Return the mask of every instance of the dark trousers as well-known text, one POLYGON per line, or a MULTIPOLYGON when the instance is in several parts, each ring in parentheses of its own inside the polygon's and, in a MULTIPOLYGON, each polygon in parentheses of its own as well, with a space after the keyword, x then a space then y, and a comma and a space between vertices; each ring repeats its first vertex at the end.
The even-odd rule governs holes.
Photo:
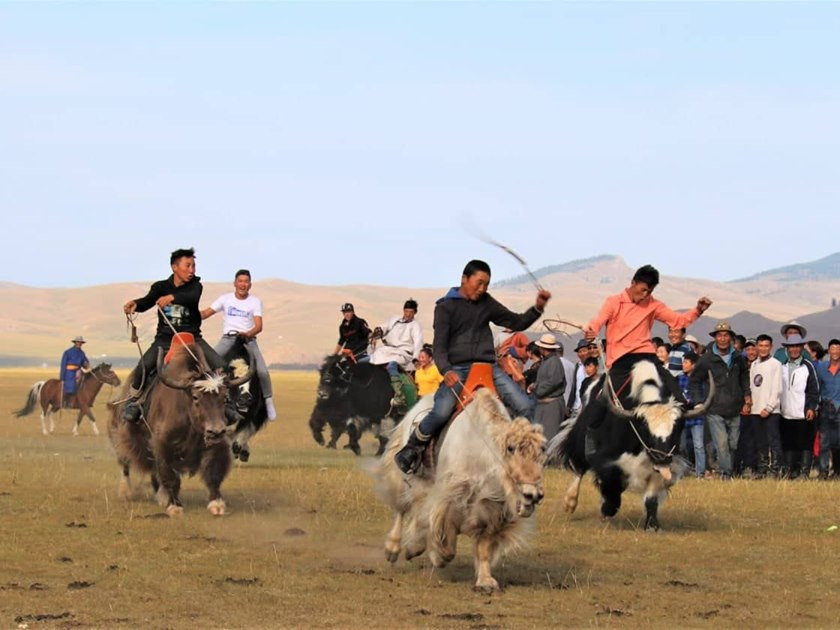
POLYGON ((768 457, 773 466, 778 466, 781 459, 781 450, 782 452, 780 433, 780 414, 770 414, 767 418, 763 418, 759 415, 751 415, 755 441, 755 445, 759 462, 767 461, 768 457))
MULTIPOLYGON (((168 351, 171 344, 171 339, 156 338, 143 355, 134 371, 132 383, 132 387, 136 390, 140 390, 146 387, 155 373, 157 364, 158 349, 162 350, 164 354, 168 351)), ((200 337, 196 336, 196 343, 201 349, 211 369, 223 369, 225 366, 224 362, 210 345, 200 337)))
POLYGON ((742 472, 748 468, 756 470, 756 450, 754 434, 754 416, 750 415, 741 415, 740 422, 739 438, 733 465, 733 469, 738 472, 742 472))

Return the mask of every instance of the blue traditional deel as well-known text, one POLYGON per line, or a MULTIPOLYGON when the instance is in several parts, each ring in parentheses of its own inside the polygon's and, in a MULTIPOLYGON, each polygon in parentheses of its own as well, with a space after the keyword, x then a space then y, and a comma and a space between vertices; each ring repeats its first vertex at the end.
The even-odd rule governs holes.
POLYGON ((61 361, 60 378, 63 384, 63 388, 64 394, 72 394, 76 392, 77 386, 76 376, 81 368, 88 364, 88 360, 84 352, 81 348, 74 345, 63 353, 61 361))

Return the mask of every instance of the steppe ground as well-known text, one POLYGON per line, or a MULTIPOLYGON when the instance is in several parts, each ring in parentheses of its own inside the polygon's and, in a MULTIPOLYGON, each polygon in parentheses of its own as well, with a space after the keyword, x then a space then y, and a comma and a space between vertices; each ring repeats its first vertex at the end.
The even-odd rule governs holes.
POLYGON ((505 561, 496 572, 506 591, 494 596, 474 594, 471 544, 463 539, 456 561, 444 570, 434 570, 422 559, 388 566, 381 548, 391 515, 376 499, 364 467, 372 462, 373 438, 364 438, 365 458, 316 446, 306 425, 314 399, 315 373, 274 373, 280 418, 254 440, 252 461, 236 465, 223 487, 229 514, 216 518, 207 513, 205 490, 196 478, 184 481, 184 517, 166 518, 144 487, 141 498, 129 503, 117 497, 119 472, 105 436, 107 386, 96 403, 101 435, 95 438, 86 420, 79 438, 71 435, 72 412, 64 411, 53 436, 41 436, 38 414, 20 420, 13 416, 33 382, 54 375, 45 371, 3 369, 0 380, 0 628, 54 627, 243 628, 303 627, 370 628, 714 627, 836 627, 840 622, 840 537, 839 482, 683 481, 660 514, 664 530, 656 535, 639 530, 643 511, 637 497, 628 495, 618 518, 607 526, 599 521, 597 492, 586 482, 579 511, 571 517, 562 511, 562 496, 570 475, 554 469, 547 474, 546 500, 537 512, 530 547, 505 561))

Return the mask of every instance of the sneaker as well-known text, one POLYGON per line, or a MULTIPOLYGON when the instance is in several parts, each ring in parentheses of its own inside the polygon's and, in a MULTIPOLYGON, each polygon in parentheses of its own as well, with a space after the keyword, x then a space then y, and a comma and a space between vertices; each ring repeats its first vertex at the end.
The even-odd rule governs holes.
POLYGON ((266 410, 268 420, 271 421, 275 420, 277 416, 272 397, 269 397, 264 399, 266 410))

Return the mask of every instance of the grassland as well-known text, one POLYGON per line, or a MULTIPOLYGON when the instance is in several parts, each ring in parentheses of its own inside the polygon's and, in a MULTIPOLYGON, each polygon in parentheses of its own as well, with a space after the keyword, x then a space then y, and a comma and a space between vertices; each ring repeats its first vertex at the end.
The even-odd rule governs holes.
MULTIPOLYGON (((71 414, 65 410, 54 435, 42 437, 37 416, 13 418, 32 382, 52 375, 40 371, 0 369, 0 628, 32 627, 269 628, 281 627, 364 628, 723 627, 836 627, 840 621, 838 553, 840 531, 827 531, 840 521, 840 484, 813 482, 684 481, 660 513, 664 531, 649 535, 639 528, 643 512, 637 498, 629 495, 617 521, 604 526, 598 519, 596 491, 586 483, 579 511, 571 518, 562 511, 562 494, 569 479, 565 472, 549 471, 546 502, 539 508, 530 548, 506 560, 496 572, 506 591, 490 597, 472 593, 473 568, 469 541, 464 540, 454 564, 436 571, 419 559, 390 566, 383 560, 382 541, 389 524, 389 512, 377 502, 364 467, 372 459, 317 447, 305 426, 314 398, 315 374, 285 373, 274 375, 280 418, 254 440, 251 462, 236 466, 223 487, 229 514, 215 519, 205 510, 206 494, 198 479, 184 481, 185 515, 175 519, 164 518, 148 492, 132 503, 117 498, 118 470, 105 437, 107 387, 95 407, 103 435, 95 438, 85 423, 78 438, 71 435, 71 414)), ((376 449, 372 437, 362 441, 368 455, 376 449)))

